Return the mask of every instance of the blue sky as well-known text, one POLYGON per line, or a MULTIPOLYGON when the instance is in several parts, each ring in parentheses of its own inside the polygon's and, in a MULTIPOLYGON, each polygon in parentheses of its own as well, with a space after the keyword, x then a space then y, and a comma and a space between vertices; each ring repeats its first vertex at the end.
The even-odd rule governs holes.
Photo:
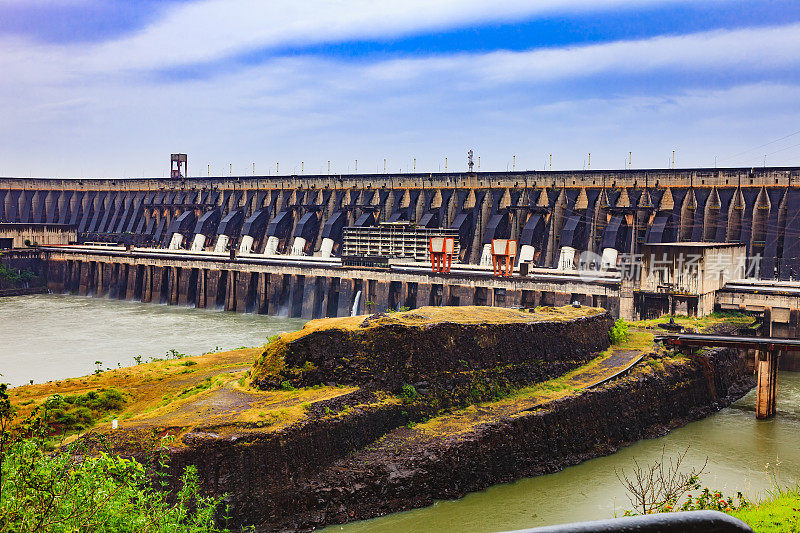
POLYGON ((188 152, 191 175, 222 174, 258 174, 291 173, 325 173, 330 159, 332 172, 366 172, 395 171, 431 171, 464 169, 467 149, 474 149, 483 170, 507 170, 516 155, 516 169, 544 169, 552 153, 553 169, 584 168, 591 151, 591 168, 622 169, 632 151, 631 168, 664 168, 676 149, 676 166, 745 166, 800 165, 800 3, 796 1, 569 0, 441 1, 296 0, 240 1, 0 0, 0 176, 130 177, 166 175, 170 151, 188 152))

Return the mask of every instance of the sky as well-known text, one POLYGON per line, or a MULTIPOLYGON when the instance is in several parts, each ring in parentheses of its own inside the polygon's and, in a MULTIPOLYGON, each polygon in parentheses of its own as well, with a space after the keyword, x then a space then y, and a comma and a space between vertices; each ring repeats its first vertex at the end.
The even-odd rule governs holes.
POLYGON ((0 0, 0 176, 97 177, 119 178, 169 175, 169 153, 188 153, 190 176, 224 175, 327 174, 360 172, 397 172, 465 171, 470 148, 483 171, 652 168, 674 167, 800 166, 800 3, 795 0, 459 0, 0 0))

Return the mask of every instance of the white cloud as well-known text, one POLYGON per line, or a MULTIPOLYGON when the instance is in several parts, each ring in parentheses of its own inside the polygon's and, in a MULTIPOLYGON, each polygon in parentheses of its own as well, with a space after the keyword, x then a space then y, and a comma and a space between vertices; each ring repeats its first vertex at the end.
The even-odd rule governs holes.
POLYGON ((99 47, 94 56, 93 66, 100 69, 119 64, 134 68, 153 68, 214 60, 262 48, 303 45, 357 39, 390 38, 427 31, 470 25, 504 22, 545 14, 634 8, 654 4, 685 3, 673 0, 500 0, 489 2, 482 0, 269 0, 207 0, 173 7, 164 17, 131 36, 99 47))

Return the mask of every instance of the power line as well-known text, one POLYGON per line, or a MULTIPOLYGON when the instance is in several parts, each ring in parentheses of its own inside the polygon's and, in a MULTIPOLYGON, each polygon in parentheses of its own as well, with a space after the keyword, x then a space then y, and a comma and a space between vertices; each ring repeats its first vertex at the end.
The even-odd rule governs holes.
POLYGON ((723 158, 719 161, 728 161, 742 155, 750 152, 770 145, 798 134, 800 134, 800 130, 799 130, 774 140, 753 148, 745 150, 741 152, 723 158))
POLYGON ((800 146, 800 143, 793 145, 765 154, 765 156, 769 156, 780 152, 786 150, 800 146))

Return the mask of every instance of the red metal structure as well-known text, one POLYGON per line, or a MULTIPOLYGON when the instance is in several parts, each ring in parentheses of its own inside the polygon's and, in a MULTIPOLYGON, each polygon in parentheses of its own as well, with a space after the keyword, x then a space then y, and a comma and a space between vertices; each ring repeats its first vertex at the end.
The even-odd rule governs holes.
POLYGON ((454 238, 450 237, 431 237, 429 240, 429 248, 431 256, 432 269, 434 273, 449 273, 451 268, 452 258, 454 251, 455 243, 454 238))
POLYGON ((508 277, 512 276, 514 263, 517 253, 517 241, 508 239, 493 239, 491 243, 491 251, 494 274, 497 276, 508 277))

